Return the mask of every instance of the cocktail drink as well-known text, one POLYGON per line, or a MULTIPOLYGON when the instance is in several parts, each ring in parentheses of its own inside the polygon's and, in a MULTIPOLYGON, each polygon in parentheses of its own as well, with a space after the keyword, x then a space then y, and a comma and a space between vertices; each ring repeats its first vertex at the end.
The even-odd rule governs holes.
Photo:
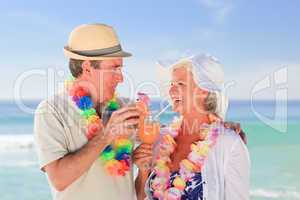
POLYGON ((144 121, 141 120, 139 127, 139 129, 138 136, 142 143, 152 144, 156 142, 158 140, 160 133, 160 123, 157 121, 152 120, 151 117, 146 117, 148 118, 144 118, 144 121))
POLYGON ((148 96, 146 94, 142 93, 138 93, 138 98, 136 104, 137 108, 139 109, 141 113, 139 121, 139 127, 138 136, 139 140, 143 143, 152 144, 159 138, 160 132, 160 125, 158 121, 152 120, 151 115, 149 108, 150 100, 148 96))

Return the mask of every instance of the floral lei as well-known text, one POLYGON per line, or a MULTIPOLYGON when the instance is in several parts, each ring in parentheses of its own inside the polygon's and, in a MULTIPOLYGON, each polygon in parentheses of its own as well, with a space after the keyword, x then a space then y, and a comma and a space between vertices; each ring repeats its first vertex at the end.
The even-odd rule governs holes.
MULTIPOLYGON (((88 140, 90 140, 99 133, 99 130, 103 129, 103 125, 102 121, 93 107, 94 105, 90 95, 86 90, 86 89, 80 86, 76 86, 74 83, 75 78, 71 77, 71 78, 65 81, 65 86, 71 96, 72 100, 75 104, 80 110, 80 115, 85 119, 87 127, 86 136, 88 140)), ((108 173, 112 176, 125 176, 128 171, 130 171, 130 160, 132 152, 133 146, 132 141, 126 138, 120 138, 115 140, 112 144, 108 145, 103 151, 100 156, 100 160, 104 163, 104 167, 108 173)), ((107 110, 113 112, 120 108, 115 95, 108 103, 106 107, 107 110)))
POLYGON ((174 123, 168 128, 167 133, 163 137, 161 142, 159 145, 158 153, 155 159, 154 171, 156 175, 153 181, 151 186, 154 191, 153 196, 160 200, 180 200, 182 196, 188 181, 194 176, 196 172, 201 172, 210 149, 214 146, 217 140, 220 130, 218 126, 214 126, 214 124, 208 125, 204 127, 203 132, 205 139, 201 141, 191 144, 191 151, 186 159, 182 160, 179 165, 180 165, 179 174, 175 178, 171 185, 170 180, 170 169, 168 165, 171 161, 170 156, 174 151, 176 147, 176 143, 174 139, 178 134, 180 128, 181 120, 174 123))

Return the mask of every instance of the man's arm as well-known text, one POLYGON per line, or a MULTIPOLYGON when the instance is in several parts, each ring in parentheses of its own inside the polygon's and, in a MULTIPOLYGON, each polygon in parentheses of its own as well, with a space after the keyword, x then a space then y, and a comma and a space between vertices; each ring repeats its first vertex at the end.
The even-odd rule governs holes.
POLYGON ((108 144, 103 138, 103 134, 98 134, 79 150, 77 152, 71 153, 60 159, 52 162, 44 167, 45 172, 47 173, 50 180, 53 185, 58 191, 62 191, 77 179, 81 176, 90 168, 94 161, 98 158, 100 154, 108 144))
POLYGON ((136 108, 132 107, 123 108, 113 113, 105 128, 101 129, 98 134, 79 150, 75 152, 69 153, 67 149, 67 142, 64 135, 64 128, 57 111, 51 105, 43 101, 37 110, 35 117, 35 126, 34 130, 35 134, 35 139, 41 167, 47 174, 51 183, 57 191, 62 191, 88 170, 106 146, 112 142, 114 138, 118 136, 117 134, 131 135, 135 130, 131 127, 139 123, 138 117, 139 113, 136 108))

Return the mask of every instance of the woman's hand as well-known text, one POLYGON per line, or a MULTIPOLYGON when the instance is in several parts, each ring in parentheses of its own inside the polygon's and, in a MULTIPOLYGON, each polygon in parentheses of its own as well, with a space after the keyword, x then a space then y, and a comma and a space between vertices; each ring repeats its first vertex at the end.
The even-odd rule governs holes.
POLYGON ((247 144, 247 139, 246 135, 241 128, 240 123, 230 122, 224 122, 224 124, 225 128, 229 128, 233 130, 238 134, 239 134, 244 143, 247 144))
POLYGON ((147 174, 150 172, 152 160, 153 154, 153 147, 152 145, 143 143, 134 150, 133 155, 133 160, 134 164, 138 167, 140 173, 149 175, 147 174))

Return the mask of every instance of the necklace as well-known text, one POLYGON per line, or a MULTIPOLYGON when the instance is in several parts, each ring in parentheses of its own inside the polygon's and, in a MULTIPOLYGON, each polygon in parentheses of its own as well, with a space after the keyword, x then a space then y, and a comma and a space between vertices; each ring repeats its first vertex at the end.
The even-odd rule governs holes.
POLYGON ((156 198, 160 200, 180 200, 182 196, 188 181, 192 179, 197 172, 201 172, 205 163, 208 154, 210 149, 214 146, 217 140, 220 130, 218 127, 218 124, 214 123, 210 125, 204 125, 203 134, 205 139, 191 144, 191 151, 186 159, 182 160, 179 165, 180 169, 178 174, 175 178, 171 184, 170 181, 170 177, 171 173, 168 165, 171 161, 170 156, 174 151, 176 147, 176 143, 174 139, 178 134, 180 122, 174 122, 178 125, 171 124, 167 131, 162 138, 162 140, 159 146, 157 157, 155 159, 155 163, 154 170, 156 175, 153 181, 151 186, 154 192, 153 195, 156 198))
MULTIPOLYGON (((88 140, 90 140, 99 133, 100 130, 103 129, 103 125, 102 121, 94 108, 93 109, 94 104, 92 100, 90 95, 85 88, 74 84, 75 79, 72 76, 70 79, 66 80, 65 85, 74 103, 80 110, 80 115, 85 119, 86 123, 86 136, 88 140)), ((126 138, 119 138, 114 141, 104 149, 100 155, 100 159, 109 175, 114 176, 125 176, 130 170, 130 160, 132 152, 133 145, 132 141, 126 138)), ((120 108, 120 106, 115 95, 108 103, 107 106, 108 111, 112 112, 120 108)))

